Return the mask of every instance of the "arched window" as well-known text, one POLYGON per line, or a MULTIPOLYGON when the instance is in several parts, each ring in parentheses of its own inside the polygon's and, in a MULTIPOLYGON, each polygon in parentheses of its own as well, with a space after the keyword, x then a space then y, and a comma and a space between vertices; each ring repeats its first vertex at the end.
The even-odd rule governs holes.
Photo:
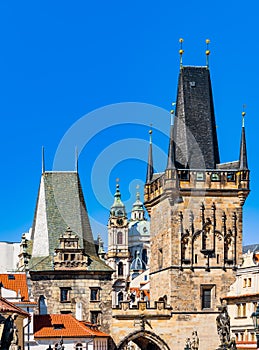
POLYGON ((76 350, 83 350, 83 344, 81 343, 77 343, 75 347, 76 350))
POLYGON ((123 236, 121 231, 120 230, 117 234, 117 244, 122 244, 122 240, 123 236))
POLYGON ((119 305, 122 300, 123 302, 123 293, 121 290, 118 294, 118 303, 119 305))
POLYGON ((119 262, 118 267, 118 274, 119 276, 123 276, 123 263, 121 262, 119 262))
POLYGON ((48 314, 47 307, 46 298, 42 295, 40 295, 38 303, 39 309, 39 313, 40 315, 44 315, 48 314))

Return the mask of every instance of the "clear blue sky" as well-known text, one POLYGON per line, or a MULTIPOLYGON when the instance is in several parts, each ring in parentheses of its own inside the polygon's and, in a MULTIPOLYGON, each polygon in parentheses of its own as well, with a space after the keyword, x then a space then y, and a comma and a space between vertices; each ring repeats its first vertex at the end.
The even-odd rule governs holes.
POLYGON ((259 182, 255 180, 259 171, 257 136, 259 124, 258 112, 255 107, 258 100, 259 74, 257 67, 259 58, 258 23, 259 1, 169 1, 81 1, 51 0, 37 1, 0 1, 0 67, 1 163, 1 217, 0 240, 19 241, 22 233, 28 230, 32 223, 41 172, 41 146, 45 146, 46 169, 51 170, 60 143, 82 117, 77 136, 71 137, 70 158, 74 151, 75 144, 79 144, 79 172, 95 236, 99 230, 105 232, 104 226, 99 228, 96 222, 105 225, 108 219, 108 208, 112 203, 116 177, 120 178, 122 195, 129 211, 137 184, 142 185, 146 171, 145 159, 148 145, 148 124, 152 122, 154 129, 155 163, 158 171, 163 171, 165 166, 159 154, 167 151, 168 140, 162 132, 169 121, 159 108, 169 111, 176 95, 176 88, 179 69, 179 37, 184 38, 184 54, 183 61, 184 65, 205 65, 205 38, 211 39, 210 66, 220 151, 222 162, 238 160, 241 129, 242 104, 246 104, 246 130, 249 166, 251 171, 251 193, 244 207, 244 244, 258 242, 259 194, 259 182), (130 123, 124 103, 118 107, 108 105, 134 101, 141 114, 140 122, 130 123), (89 113, 101 107, 106 107, 97 112, 89 113))

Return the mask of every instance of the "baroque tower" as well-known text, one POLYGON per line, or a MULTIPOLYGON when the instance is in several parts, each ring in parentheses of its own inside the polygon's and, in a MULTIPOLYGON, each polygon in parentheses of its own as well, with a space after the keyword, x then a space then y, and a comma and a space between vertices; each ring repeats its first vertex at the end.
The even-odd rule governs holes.
POLYGON ((183 336, 177 331, 183 327, 186 335, 194 329, 200 331, 212 347, 218 345, 218 339, 210 339, 211 334, 216 334, 215 317, 221 297, 225 295, 234 281, 237 265, 241 263, 242 245, 242 225, 243 205, 249 193, 249 181, 244 122, 242 128, 239 161, 220 163, 209 67, 181 66, 178 82, 176 112, 170 111, 175 122, 171 122, 167 165, 165 171, 159 174, 154 173, 152 153, 152 143, 150 143, 145 191, 144 204, 150 216, 151 222, 150 293, 152 302, 164 296, 172 308, 172 316, 175 320, 175 333, 172 329, 172 344, 183 336), (206 325, 211 325, 205 333, 201 330, 206 325))
POLYGON ((121 200, 121 195, 119 187, 119 183, 116 186, 116 191, 114 195, 114 202, 110 210, 110 214, 108 224, 108 242, 107 263, 114 271, 112 277, 113 281, 113 285, 112 290, 113 290, 112 301, 113 306, 119 305, 120 301, 122 301, 124 297, 126 287, 126 283, 129 276, 129 266, 130 254, 128 248, 128 221, 125 206, 121 200))

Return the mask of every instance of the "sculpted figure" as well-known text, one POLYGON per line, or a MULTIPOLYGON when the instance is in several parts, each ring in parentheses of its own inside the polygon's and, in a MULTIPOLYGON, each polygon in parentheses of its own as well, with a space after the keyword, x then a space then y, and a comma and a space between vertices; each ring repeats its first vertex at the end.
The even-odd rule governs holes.
POLYGON ((221 346, 225 345, 230 343, 230 318, 227 311, 227 306, 225 305, 223 305, 221 309, 221 313, 218 315, 216 319, 217 327, 218 334, 220 338, 221 346))
POLYGON ((18 314, 17 313, 13 313, 13 314, 7 317, 4 323, 4 327, 1 340, 1 350, 9 350, 9 347, 12 345, 10 344, 17 345, 18 343, 18 332, 14 321, 18 316, 18 314))
POLYGON ((199 346, 199 340, 198 336, 197 331, 193 331, 192 334, 191 346, 191 350, 198 350, 199 346))

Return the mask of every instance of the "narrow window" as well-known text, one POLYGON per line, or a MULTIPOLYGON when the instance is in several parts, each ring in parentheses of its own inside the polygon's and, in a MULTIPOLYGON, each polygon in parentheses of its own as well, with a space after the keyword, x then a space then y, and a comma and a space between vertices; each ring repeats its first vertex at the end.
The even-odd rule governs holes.
POLYGON ((118 274, 119 276, 123 276, 123 263, 121 262, 119 262, 118 267, 118 274))
POLYGON ((204 172, 197 172, 196 175, 196 180, 199 181, 204 181, 205 175, 204 177, 204 172))
POLYGON ((92 301, 96 301, 100 300, 100 294, 99 296, 100 292, 99 294, 99 288, 97 288, 93 287, 95 288, 90 288, 90 300, 92 301))
POLYGON ((39 313, 40 315, 44 315, 48 314, 47 307, 47 305, 45 297, 42 294, 39 298, 39 303, 38 301, 39 309, 39 313))
POLYGON ((98 324, 99 312, 95 311, 91 311, 90 313, 91 321, 92 324, 98 324))
POLYGON ((243 280, 243 288, 246 288, 247 284, 247 279, 245 277, 243 280))
POLYGON ((217 264, 219 264, 219 254, 217 254, 217 264))
POLYGON ((70 302, 70 294, 71 288, 63 287, 62 287, 60 289, 60 301, 63 302, 70 302))
POLYGON ((158 268, 162 268, 163 266, 163 251, 161 247, 158 251, 158 268))
POLYGON ((196 253, 194 259, 195 264, 199 263, 198 262, 198 255, 196 253))
POLYGON ((119 292, 118 295, 118 304, 121 304, 119 303, 123 301, 123 292, 119 292))
POLYGON ((122 233, 120 230, 117 234, 117 244, 122 244, 122 237, 123 239, 122 233))
POLYGON ((246 303, 242 304, 242 316, 245 317, 246 317, 246 303))
POLYGON ((202 289, 202 309, 210 309, 211 307, 211 289, 202 289))
POLYGON ((218 173, 212 173, 211 176, 211 181, 215 182, 220 181, 220 174, 218 173))
POLYGON ((241 317, 241 304, 237 304, 237 317, 241 317))
POLYGON ((250 278, 248 278, 248 287, 251 287, 252 281, 252 279, 250 278))

